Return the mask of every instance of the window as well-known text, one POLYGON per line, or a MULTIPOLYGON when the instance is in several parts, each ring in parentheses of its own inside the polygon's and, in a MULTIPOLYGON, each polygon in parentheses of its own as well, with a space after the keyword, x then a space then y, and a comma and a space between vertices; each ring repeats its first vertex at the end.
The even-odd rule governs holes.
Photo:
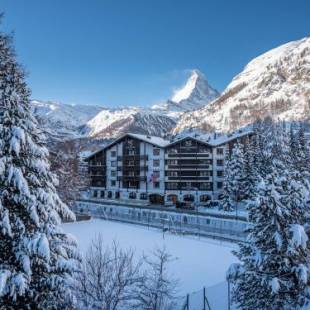
POLYGON ((111 180, 111 186, 116 186, 116 181, 115 180, 111 180))
POLYGON ((190 188, 191 190, 192 186, 191 182, 186 182, 185 184, 185 188, 189 190, 190 188))
POLYGON ((115 198, 118 199, 120 198, 120 192, 115 192, 115 198))
POLYGON ((218 189, 222 189, 223 187, 223 182, 217 182, 217 187, 218 189))
POLYGON ((195 198, 193 195, 189 194, 188 195, 184 195, 183 197, 183 201, 192 202, 196 199, 195 198))
POLYGON ((178 165, 178 161, 176 160, 168 160, 168 165, 178 165))
POLYGON ((209 148, 204 146, 200 146, 199 149, 199 153, 209 153, 210 151, 210 149, 209 148))
POLYGON ((200 184, 200 190, 211 190, 212 188, 212 183, 204 182, 200 184))
POLYGON ((168 171, 167 174, 168 176, 172 176, 177 177, 178 176, 178 172, 176 171, 168 171))
POLYGON ((105 194, 105 192, 104 191, 100 191, 100 197, 103 198, 104 198, 105 194))
POLYGON ((160 183, 158 182, 154 182, 153 185, 154 188, 159 188, 160 187, 160 183))
POLYGON ((169 154, 174 154, 178 153, 178 150, 175 148, 172 148, 168 149, 168 151, 169 154))
POLYGON ((208 195, 201 195, 200 198, 200 202, 205 202, 211 200, 211 197, 208 195))
POLYGON ((201 161, 200 159, 198 163, 203 165, 207 165, 212 163, 212 160, 208 159, 203 160, 205 159, 202 159, 201 161))
POLYGON ((111 157, 116 157, 116 151, 111 151, 111 157))
POLYGON ((102 166, 102 162, 94 160, 92 160, 91 162, 90 160, 90 165, 95 166, 102 166))
POLYGON ((116 175, 116 171, 111 171, 111 177, 115 177, 116 175))
POLYGON ((200 171, 200 176, 210 176, 211 175, 211 171, 200 171))
POLYGON ((153 155, 155 156, 159 156, 160 154, 160 149, 158 148, 154 148, 153 151, 153 155))
POLYGON ((141 193, 140 196, 140 200, 147 200, 147 194, 145 193, 141 193))
POLYGON ((153 160, 153 167, 159 167, 160 165, 160 160, 153 160))
POLYGON ((128 172, 128 176, 133 176, 131 177, 135 176, 135 171, 131 170, 129 171, 128 172))
POLYGON ((218 159, 217 162, 217 166, 223 166, 224 164, 224 160, 220 159, 218 159))
POLYGON ((175 203, 178 199, 177 195, 174 195, 172 194, 167 196, 167 201, 171 201, 171 202, 175 203))
POLYGON ((136 163, 132 160, 131 160, 127 162, 128 164, 128 166, 134 166, 135 164, 136 163))
POLYGON ((129 151, 128 149, 128 155, 136 155, 136 151, 134 149, 130 149, 129 151))
POLYGON ((116 167, 117 163, 116 161, 111 161, 111 167, 116 167))
POLYGON ((112 192, 110 190, 108 193, 108 198, 112 198, 112 192))
POLYGON ((174 190, 178 189, 178 183, 174 182, 168 182, 170 183, 166 183, 166 186, 168 190, 174 190))
POLYGON ((186 147, 192 146, 192 140, 186 140, 184 144, 186 147))
POLYGON ((219 155, 223 155, 224 153, 224 149, 222 148, 217 148, 216 150, 216 154, 219 155))
POLYGON ((129 194, 129 198, 132 199, 136 199, 136 193, 134 192, 130 192, 129 194))
POLYGON ((159 178, 160 176, 160 171, 153 171, 153 177, 155 178, 159 178))
POLYGON ((133 181, 129 181, 128 183, 128 187, 130 188, 134 188, 138 187, 138 186, 137 182, 133 181))
POLYGON ((95 190, 93 192, 93 197, 96 198, 98 196, 98 192, 99 191, 95 190))
POLYGON ((217 176, 219 177, 223 177, 224 175, 224 171, 217 171, 217 176))

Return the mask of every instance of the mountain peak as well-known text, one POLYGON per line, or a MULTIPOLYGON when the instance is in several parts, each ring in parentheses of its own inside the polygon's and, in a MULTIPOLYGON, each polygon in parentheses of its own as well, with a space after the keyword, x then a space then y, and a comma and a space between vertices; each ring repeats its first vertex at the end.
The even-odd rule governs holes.
POLYGON ((212 100, 219 96, 218 91, 210 86, 204 74, 197 69, 191 70, 188 78, 183 86, 175 91, 172 98, 163 103, 152 107, 157 110, 163 110, 169 113, 170 116, 178 117, 180 113, 196 110, 207 105, 212 100))
POLYGON ((201 86, 198 84, 204 84, 208 85, 208 82, 204 75, 199 71, 199 70, 195 69, 191 71, 191 73, 184 86, 179 89, 175 91, 173 96, 171 99, 172 102, 178 103, 189 98, 194 90, 195 90, 195 88, 201 86))

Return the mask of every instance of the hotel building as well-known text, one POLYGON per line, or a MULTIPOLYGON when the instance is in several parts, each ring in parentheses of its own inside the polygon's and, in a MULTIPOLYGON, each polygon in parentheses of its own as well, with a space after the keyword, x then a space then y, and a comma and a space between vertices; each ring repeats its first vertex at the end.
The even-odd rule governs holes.
POLYGON ((230 153, 233 145, 238 139, 243 140, 250 132, 240 132, 227 136, 214 134, 210 135, 191 135, 180 137, 171 141, 158 137, 136 134, 125 134, 102 149, 92 154, 87 158, 90 183, 91 197, 97 199, 114 199, 147 201, 152 204, 175 204, 179 202, 185 202, 190 204, 203 205, 212 200, 217 200, 220 196, 223 189, 225 160, 230 153))

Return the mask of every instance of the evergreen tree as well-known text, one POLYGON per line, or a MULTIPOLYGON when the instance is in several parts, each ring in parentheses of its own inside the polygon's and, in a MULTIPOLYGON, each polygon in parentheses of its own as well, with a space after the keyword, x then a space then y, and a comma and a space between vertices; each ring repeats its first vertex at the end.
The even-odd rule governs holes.
POLYGON ((293 125, 290 126, 289 140, 289 144, 291 160, 292 160, 293 164, 296 164, 298 157, 298 145, 297 136, 293 127, 293 125))
POLYGON ((241 309, 255 309, 259 310, 268 309, 296 309, 300 306, 308 305, 310 300, 309 279, 310 274, 309 267, 310 254, 309 243, 304 227, 306 220, 303 186, 297 181, 292 178, 283 163, 275 159, 273 163, 273 171, 259 184, 257 202, 249 211, 250 228, 247 242, 240 245, 239 251, 235 253, 242 263, 231 267, 228 274, 234 285, 233 293, 234 299, 241 309))
POLYGON ((258 174, 261 178, 265 178, 272 170, 272 159, 276 156, 275 145, 274 140, 276 136, 276 132, 274 124, 271 119, 267 119, 257 124, 254 132, 256 137, 257 153, 257 164, 258 162, 257 168, 258 174))
POLYGON ((228 193, 227 183, 225 181, 224 188, 224 193, 221 200, 220 205, 220 209, 221 209, 227 212, 231 212, 235 210, 235 206, 233 201, 231 199, 228 193))
POLYGON ((296 137, 297 143, 297 149, 296 168, 301 172, 305 179, 305 181, 310 181, 310 151, 305 136, 305 132, 304 128, 301 124, 300 127, 297 133, 297 139, 296 137))
POLYGON ((25 83, 24 71, 17 63, 10 36, 0 32, 0 241, 0 309, 53 309, 68 308, 72 300, 68 282, 76 269, 78 258, 75 241, 63 232, 60 227, 61 217, 74 218, 74 214, 62 203, 57 194, 55 188, 56 179, 50 172, 48 160, 48 152, 44 143, 44 137, 37 127, 37 123, 32 114, 30 104, 30 92, 25 83))
POLYGON ((234 146, 232 152, 231 157, 227 160, 225 168, 224 198, 222 204, 222 208, 227 211, 231 211, 234 205, 238 204, 242 200, 246 199, 247 181, 247 177, 244 169, 245 165, 244 156, 243 145, 238 141, 234 146))
POLYGON ((251 136, 253 137, 247 137, 244 149, 244 169, 246 177, 246 187, 245 192, 247 200, 248 199, 254 199, 255 197, 256 191, 256 187, 259 174, 257 169, 259 164, 258 153, 259 155, 256 136, 251 136))

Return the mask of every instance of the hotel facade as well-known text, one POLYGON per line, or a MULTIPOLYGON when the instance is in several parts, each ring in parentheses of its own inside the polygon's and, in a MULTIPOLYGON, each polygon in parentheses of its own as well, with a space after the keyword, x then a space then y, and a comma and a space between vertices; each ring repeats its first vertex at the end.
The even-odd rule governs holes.
POLYGON ((226 160, 231 152, 233 144, 240 138, 241 142, 250 132, 239 132, 228 136, 208 135, 189 135, 170 141, 158 137, 127 133, 102 149, 92 154, 87 158, 90 181, 90 194, 93 199, 134 200, 147 202, 151 204, 163 204, 170 205, 181 203, 200 205, 205 205, 211 201, 218 200, 222 194, 225 175, 224 169, 226 160))

